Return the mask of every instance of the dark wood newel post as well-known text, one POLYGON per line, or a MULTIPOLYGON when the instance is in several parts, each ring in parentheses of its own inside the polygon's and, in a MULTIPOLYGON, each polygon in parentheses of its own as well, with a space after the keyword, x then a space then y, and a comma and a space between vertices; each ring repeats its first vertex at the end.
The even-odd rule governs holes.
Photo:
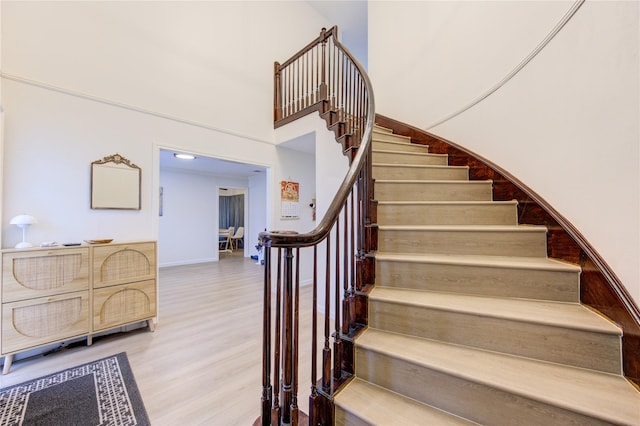
POLYGON ((271 348, 270 344, 271 340, 271 292, 270 247, 265 247, 264 295, 263 328, 263 361, 262 365, 263 375, 262 374, 263 388, 261 402, 261 425, 266 426, 271 425, 271 416, 272 390, 270 380, 270 368, 271 360, 270 358, 271 348))
POLYGON ((283 322, 284 331, 283 336, 284 349, 283 358, 282 408, 282 422, 288 425, 291 421, 291 409, 293 390, 293 348, 292 344, 293 340, 293 273, 292 269, 293 259, 293 249, 289 247, 284 248, 284 276, 283 297, 284 301, 283 322))
POLYGON ((319 89, 319 101, 325 101, 328 99, 327 95, 326 72, 326 28, 322 28, 321 33, 322 46, 321 53, 321 63, 320 67, 321 79, 319 89))
POLYGON ((280 63, 275 61, 274 66, 274 122, 279 121, 282 117, 282 99, 281 86, 280 63))

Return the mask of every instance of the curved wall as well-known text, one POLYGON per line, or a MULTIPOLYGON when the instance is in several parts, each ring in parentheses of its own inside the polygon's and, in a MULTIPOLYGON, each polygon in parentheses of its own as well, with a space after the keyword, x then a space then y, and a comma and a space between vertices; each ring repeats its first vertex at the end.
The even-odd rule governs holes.
POLYGON ((639 36, 639 6, 637 2, 591 2, 587 1, 551 42, 511 80, 486 99, 458 116, 432 128, 432 124, 464 107, 499 81, 535 48, 561 19, 575 2, 372 2, 369 6, 369 69, 375 87, 378 112, 429 131, 461 145, 501 166, 544 198, 578 229, 615 272, 636 302, 640 304, 640 155, 639 36))

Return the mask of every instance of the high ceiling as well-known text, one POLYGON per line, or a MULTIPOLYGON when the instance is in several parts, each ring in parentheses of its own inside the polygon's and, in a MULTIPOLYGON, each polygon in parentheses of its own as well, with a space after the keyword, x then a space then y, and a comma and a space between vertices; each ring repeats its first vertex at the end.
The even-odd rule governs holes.
POLYGON ((246 178, 265 171, 267 167, 243 163, 229 161, 203 156, 196 155, 196 159, 192 160, 183 160, 175 157, 173 153, 180 153, 180 151, 164 150, 160 150, 160 170, 174 170, 187 171, 236 178, 246 178))
MULTIPOLYGON (((334 25, 338 25, 341 40, 366 67, 367 35, 367 0, 345 1, 308 1, 310 6, 334 25)), ((179 170, 238 178, 246 178, 265 171, 267 167, 224 160, 196 155, 196 160, 182 160, 175 158, 173 154, 178 151, 160 150, 160 170, 179 170)), ((279 146, 284 148, 291 149, 311 154, 315 154, 315 141, 311 135, 306 135, 279 146)))

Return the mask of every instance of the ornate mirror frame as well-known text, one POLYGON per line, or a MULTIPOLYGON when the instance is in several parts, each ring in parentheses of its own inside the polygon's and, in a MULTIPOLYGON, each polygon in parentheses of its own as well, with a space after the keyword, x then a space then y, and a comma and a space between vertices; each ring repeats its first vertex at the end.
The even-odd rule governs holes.
POLYGON ((106 209, 141 210, 141 168, 117 153, 91 163, 91 209, 106 209))

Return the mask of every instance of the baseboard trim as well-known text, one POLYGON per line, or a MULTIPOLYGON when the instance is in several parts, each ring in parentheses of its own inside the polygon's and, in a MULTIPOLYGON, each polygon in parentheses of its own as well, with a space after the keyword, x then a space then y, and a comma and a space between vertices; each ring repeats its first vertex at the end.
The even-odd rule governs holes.
POLYGON ((178 266, 190 265, 195 264, 215 262, 219 260, 218 258, 204 258, 202 259, 193 259, 181 261, 177 261, 169 262, 159 263, 158 267, 161 268, 165 267, 178 266))

